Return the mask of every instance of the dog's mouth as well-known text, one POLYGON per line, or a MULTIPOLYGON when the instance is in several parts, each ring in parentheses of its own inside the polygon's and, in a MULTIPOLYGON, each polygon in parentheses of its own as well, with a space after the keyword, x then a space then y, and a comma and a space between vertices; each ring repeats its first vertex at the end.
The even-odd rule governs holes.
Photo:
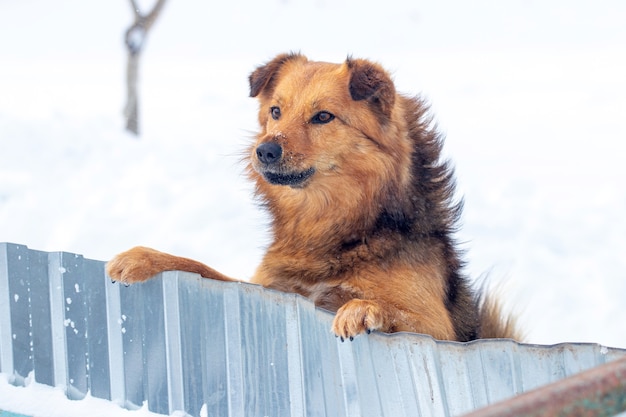
POLYGON ((312 167, 304 171, 298 172, 281 173, 273 172, 268 170, 262 172, 263 177, 271 184, 276 185, 285 185, 290 186, 296 188, 302 187, 307 180, 315 173, 315 169, 312 167))

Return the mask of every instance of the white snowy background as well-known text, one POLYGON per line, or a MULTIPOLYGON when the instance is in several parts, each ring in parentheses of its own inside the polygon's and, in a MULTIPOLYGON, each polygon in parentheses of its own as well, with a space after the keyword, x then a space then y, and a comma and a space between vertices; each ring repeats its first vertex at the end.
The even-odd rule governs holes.
MULTIPOLYGON (((440 128, 447 136, 445 154, 455 163, 459 194, 466 202, 459 238, 467 252, 467 272, 476 279, 487 273, 489 283, 498 287, 507 307, 516 311, 531 343, 592 342, 626 348, 626 2, 619 0, 593 1, 457 1, 239 0, 230 2, 168 1, 149 35, 140 63, 140 138, 125 133, 122 111, 125 102, 126 58, 122 35, 133 19, 128 1, 28 0, 0 2, 0 240, 24 244, 36 250, 76 252, 92 259, 107 260, 118 252, 139 244, 200 260, 231 276, 249 279, 268 241, 266 216, 254 203, 239 159, 256 128, 256 100, 248 98, 248 73, 281 51, 300 51, 313 59, 340 62, 349 54, 377 60, 393 73, 399 91, 423 95, 430 101, 440 128)), ((154 2, 143 1, 142 8, 149 9, 154 2)))

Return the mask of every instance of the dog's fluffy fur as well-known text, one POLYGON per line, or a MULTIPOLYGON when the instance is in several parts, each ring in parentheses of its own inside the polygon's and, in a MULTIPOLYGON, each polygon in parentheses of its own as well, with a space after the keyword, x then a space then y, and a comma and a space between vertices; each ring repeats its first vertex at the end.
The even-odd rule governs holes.
MULTIPOLYGON (((443 138, 435 131, 423 100, 398 94, 388 73, 378 64, 366 60, 349 58, 342 64, 314 62, 299 54, 284 54, 257 68, 250 76, 250 95, 259 99, 259 133, 249 150, 248 174, 256 186, 256 194, 271 215, 273 240, 251 281, 267 287, 301 294, 314 301, 316 305, 336 313, 332 328, 336 335, 346 339, 373 330, 386 332, 409 331, 429 334, 438 339, 467 341, 483 337, 517 337, 511 319, 502 318, 496 301, 473 291, 462 271, 463 262, 453 236, 462 205, 453 201, 454 183, 452 169, 440 157, 443 138)), ((129 283, 142 281, 164 270, 183 270, 198 273, 207 278, 226 280, 231 279, 198 262, 139 247, 116 256, 106 267, 112 279, 129 283)))

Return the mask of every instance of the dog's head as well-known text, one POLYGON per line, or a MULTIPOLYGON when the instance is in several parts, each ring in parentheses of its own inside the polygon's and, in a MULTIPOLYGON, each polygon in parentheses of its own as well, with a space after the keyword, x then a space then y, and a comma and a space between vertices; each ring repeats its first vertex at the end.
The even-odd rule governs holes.
POLYGON ((282 54, 255 70, 250 76, 250 95, 260 100, 259 121, 261 129, 251 150, 251 168, 270 184, 301 188, 306 187, 311 183, 338 176, 359 175, 358 169, 376 169, 376 154, 393 153, 394 144, 389 143, 389 129, 393 129, 392 121, 396 99, 395 87, 388 73, 377 64, 366 60, 348 58, 343 64, 336 64, 310 61, 300 54, 282 54))

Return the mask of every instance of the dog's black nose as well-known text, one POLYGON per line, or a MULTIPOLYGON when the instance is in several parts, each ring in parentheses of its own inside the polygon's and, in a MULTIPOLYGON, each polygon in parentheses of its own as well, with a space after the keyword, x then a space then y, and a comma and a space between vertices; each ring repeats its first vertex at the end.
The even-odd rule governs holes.
POLYGON ((258 159, 262 164, 269 165, 277 162, 280 160, 282 153, 282 147, 278 144, 274 142, 268 142, 260 144, 257 148, 256 152, 258 159))

